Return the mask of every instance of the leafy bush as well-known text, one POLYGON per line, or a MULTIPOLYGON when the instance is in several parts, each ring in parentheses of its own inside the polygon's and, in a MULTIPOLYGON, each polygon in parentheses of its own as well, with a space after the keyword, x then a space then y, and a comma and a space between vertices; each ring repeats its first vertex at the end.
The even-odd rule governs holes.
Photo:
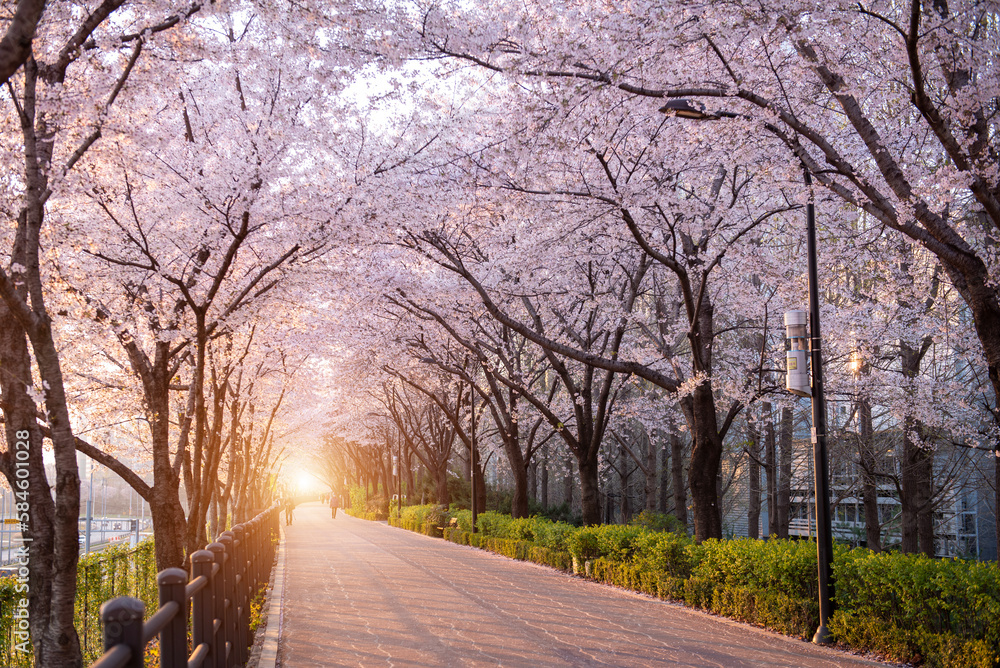
POLYGON ((472 515, 471 510, 466 509, 460 510, 456 510, 452 509, 450 515, 456 522, 457 526, 463 533, 472 533, 472 515))
MULTIPOLYGON (((777 589, 792 597, 814 599, 818 597, 816 581, 816 544, 806 541, 773 539, 766 541, 742 538, 726 540, 708 540, 699 545, 692 545, 685 549, 692 560, 692 574, 696 577, 712 581, 720 585, 751 588, 757 590, 777 589)), ((835 550, 835 558, 845 552, 839 544, 835 550)))
POLYGON ((996 564, 944 559, 934 559, 921 555, 874 553, 860 548, 844 552, 834 563, 836 602, 840 609, 831 624, 831 629, 840 637, 857 646, 881 652, 903 660, 921 657, 932 665, 994 665, 998 660, 996 648, 1000 645, 1000 571, 996 564))
POLYGON ((353 487, 349 490, 350 506, 346 510, 350 515, 364 519, 385 520, 389 518, 389 497, 382 495, 369 496, 367 490, 363 487, 353 487))
POLYGON ((584 527, 570 534, 566 540, 567 549, 573 558, 582 561, 596 559, 600 554, 600 549, 598 543, 598 527, 584 527))
POLYGON ((476 527, 481 534, 489 536, 507 537, 508 533, 508 528, 512 519, 509 515, 502 514, 495 511, 485 511, 487 512, 478 513, 476 527))
POLYGON ((433 504, 405 506, 402 509, 401 520, 415 523, 421 526, 427 519, 427 517, 437 506, 433 504))
POLYGON ((568 548, 567 541, 570 535, 578 530, 578 528, 566 522, 554 522, 539 518, 533 518, 535 522, 533 530, 536 544, 550 550, 562 552, 567 552, 568 548))
POLYGON ((629 523, 630 525, 642 527, 650 531, 661 532, 670 532, 680 534, 687 534, 687 526, 674 516, 669 514, 647 511, 645 510, 633 517, 629 523))
POLYGON ((567 550, 579 560, 590 560, 600 557, 606 557, 613 560, 622 561, 628 560, 634 552, 636 543, 646 531, 640 527, 616 525, 596 525, 579 529, 569 534, 566 539, 567 550))

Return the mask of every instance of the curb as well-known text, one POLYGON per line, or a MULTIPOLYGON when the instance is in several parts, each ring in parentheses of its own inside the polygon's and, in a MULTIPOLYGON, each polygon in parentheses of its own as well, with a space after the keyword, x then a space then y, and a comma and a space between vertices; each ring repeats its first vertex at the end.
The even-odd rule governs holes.
POLYGON ((259 659, 257 663, 257 668, 277 668, 279 642, 282 629, 285 569, 285 534, 283 528, 279 524, 280 539, 277 552, 277 558, 274 573, 274 583, 269 598, 267 613, 267 622, 264 639, 259 659))

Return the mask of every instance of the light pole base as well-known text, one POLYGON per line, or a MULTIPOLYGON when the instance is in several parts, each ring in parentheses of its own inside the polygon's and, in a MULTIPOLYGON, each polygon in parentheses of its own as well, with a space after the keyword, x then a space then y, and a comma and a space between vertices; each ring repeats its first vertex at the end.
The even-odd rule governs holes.
POLYGON ((824 645, 833 644, 833 637, 825 625, 820 625, 811 641, 815 644, 824 645))

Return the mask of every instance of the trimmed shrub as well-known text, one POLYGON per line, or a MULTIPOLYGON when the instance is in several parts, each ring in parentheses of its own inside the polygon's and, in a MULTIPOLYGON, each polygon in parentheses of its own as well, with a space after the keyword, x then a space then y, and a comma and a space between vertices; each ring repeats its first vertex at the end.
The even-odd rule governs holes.
POLYGON ((570 571, 572 568, 572 557, 568 552, 541 546, 535 545, 530 547, 528 559, 532 562, 556 568, 565 571, 570 571))
POLYGON ((654 512, 644 510, 630 520, 629 525, 641 527, 649 531, 660 532, 669 532, 687 536, 687 526, 674 516, 669 514, 654 512))
POLYGON ((543 518, 533 518, 535 523, 534 528, 535 543, 545 548, 560 552, 568 552, 568 548, 567 541, 570 535, 579 530, 579 529, 571 524, 564 522, 555 522, 549 521, 543 518))
POLYGON ((592 560, 602 556, 617 561, 626 561, 633 555, 637 542, 647 532, 640 527, 616 525, 596 525, 579 529, 567 535, 566 540, 567 550, 580 561, 592 560))
POLYGON ((694 544, 693 538, 680 534, 664 532, 647 532, 638 536, 634 544, 635 551, 633 558, 637 565, 643 569, 663 574, 672 577, 686 578, 691 574, 692 558, 688 548, 694 544))
POLYGON ((874 553, 861 548, 843 552, 834 564, 836 600, 839 609, 831 622, 831 631, 850 644, 906 661, 921 659, 934 666, 984 665, 991 666, 1000 663, 997 648, 1000 644, 1000 571, 995 564, 949 559, 934 559, 921 555, 874 553))

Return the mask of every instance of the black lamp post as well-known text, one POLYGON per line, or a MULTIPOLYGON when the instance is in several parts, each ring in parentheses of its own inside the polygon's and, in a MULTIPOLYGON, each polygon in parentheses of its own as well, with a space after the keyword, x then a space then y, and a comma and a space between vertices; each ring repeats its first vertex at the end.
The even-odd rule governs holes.
MULTIPOLYGON (((834 586, 832 579, 832 531, 829 504, 826 410, 823 383, 818 285, 818 267, 814 204, 810 171, 803 165, 804 182, 809 189, 809 198, 806 208, 810 330, 809 334, 812 378, 812 413, 813 425, 812 434, 816 499, 818 581, 820 616, 820 624, 813 638, 813 643, 826 644, 833 640, 827 626, 833 611, 834 586)), ((743 115, 725 111, 708 112, 700 103, 681 98, 676 98, 668 100, 659 110, 665 114, 693 120, 717 120, 721 118, 747 117, 743 115)))
POLYGON ((828 483, 827 422, 823 379, 818 284, 818 261, 812 181, 809 171, 804 169, 804 181, 810 191, 807 206, 807 239, 811 366, 813 386, 812 397, 814 480, 816 495, 817 545, 819 586, 820 624, 813 638, 813 643, 824 644, 833 641, 827 625, 833 611, 834 586, 832 579, 832 561, 833 555, 828 483))

